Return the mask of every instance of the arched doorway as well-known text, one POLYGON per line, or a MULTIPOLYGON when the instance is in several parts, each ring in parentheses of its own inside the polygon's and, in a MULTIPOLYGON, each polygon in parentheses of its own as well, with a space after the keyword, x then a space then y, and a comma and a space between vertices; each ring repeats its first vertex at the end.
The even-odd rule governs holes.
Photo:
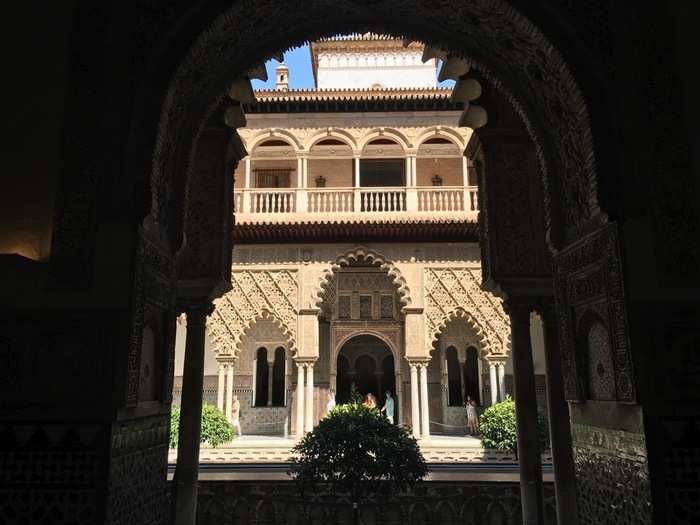
POLYGON ((396 398, 394 356, 388 345, 377 336, 366 334, 362 334, 353 337, 345 342, 338 353, 337 360, 337 391, 336 396, 338 404, 350 401, 353 385, 363 398, 369 393, 375 394, 378 406, 382 406, 386 398, 385 394, 387 390, 392 393, 392 397, 396 398))

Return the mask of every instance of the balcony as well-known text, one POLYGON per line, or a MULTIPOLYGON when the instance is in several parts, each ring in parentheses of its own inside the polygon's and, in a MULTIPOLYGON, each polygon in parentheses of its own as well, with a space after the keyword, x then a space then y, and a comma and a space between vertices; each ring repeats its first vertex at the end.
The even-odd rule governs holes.
POLYGON ((236 223, 283 222, 322 222, 383 221, 402 221, 439 220, 444 218, 476 221, 478 213, 478 191, 476 186, 437 186, 417 187, 406 187, 302 188, 266 189, 254 188, 234 191, 236 223))

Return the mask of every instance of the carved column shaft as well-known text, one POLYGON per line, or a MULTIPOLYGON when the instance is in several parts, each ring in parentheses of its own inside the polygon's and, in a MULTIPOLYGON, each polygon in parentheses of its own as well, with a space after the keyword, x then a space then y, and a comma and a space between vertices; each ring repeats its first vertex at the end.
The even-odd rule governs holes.
POLYGON ((314 420, 314 402, 314 363, 307 363, 306 368, 306 396, 305 419, 305 428, 306 432, 310 432, 313 430, 314 420))
POLYGON ((233 386, 234 372, 233 363, 228 363, 226 366, 226 417, 230 420, 232 416, 231 411, 232 411, 233 395, 233 386))
POLYGON ((420 398, 421 405, 420 409, 421 415, 421 437, 425 439, 430 437, 429 407, 428 394, 427 371, 428 363, 422 363, 420 366, 420 398))
POLYGON ((554 305, 549 301, 541 309, 544 328, 545 356, 548 414, 551 446, 554 472, 558 522, 573 525, 578 524, 578 511, 575 474, 572 445, 569 409, 565 397, 561 357, 554 305))
POLYGON ((495 405, 498 401, 498 390, 497 375, 496 366, 494 362, 489 362, 490 384, 490 393, 491 405, 495 405))
POLYGON ((498 363, 497 376, 498 374, 498 380, 499 400, 501 401, 505 400, 506 395, 505 380, 505 363, 498 363))
POLYGON ((268 355, 268 362, 267 360, 268 368, 268 380, 267 401, 267 405, 272 406, 273 389, 274 361, 273 359, 271 362, 268 355))
POLYGON ((542 525, 544 521, 544 511, 542 485, 541 451, 538 437, 537 406, 530 332, 530 315, 531 306, 510 300, 505 306, 510 316, 512 331, 512 355, 514 374, 514 385, 518 454, 520 469, 521 504, 524 525, 542 525))
POLYGON ((217 408, 223 412, 224 410, 225 371, 223 363, 218 363, 218 374, 217 397, 217 408))
POLYGON ((412 428, 414 438, 421 438, 421 431, 419 405, 419 397, 418 376, 417 365, 413 363, 410 364, 411 394, 411 406, 412 428))
POLYGON ((177 463, 174 476, 175 490, 175 524, 180 525, 194 525, 196 517, 197 499, 197 485, 199 461, 203 389, 204 357, 206 317, 212 310, 210 303, 187 308, 187 329, 179 433, 177 463))
POLYGON ((296 362, 297 368, 297 382, 295 398, 296 402, 296 435, 299 440, 304 436, 304 407, 305 401, 304 390, 304 364, 298 361, 296 362))

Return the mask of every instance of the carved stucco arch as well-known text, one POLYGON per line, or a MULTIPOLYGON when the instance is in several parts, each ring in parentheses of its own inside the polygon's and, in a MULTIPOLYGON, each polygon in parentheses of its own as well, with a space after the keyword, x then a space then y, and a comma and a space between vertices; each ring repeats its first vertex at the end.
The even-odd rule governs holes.
POLYGON ((358 246, 338 256, 335 261, 331 263, 330 267, 324 270, 321 278, 312 293, 311 304, 316 307, 320 308, 323 301, 326 289, 329 285, 334 273, 338 271, 340 267, 349 265, 353 262, 363 258, 373 263, 379 264, 380 268, 387 271, 388 276, 393 284, 397 286, 397 292, 402 308, 410 306, 411 302, 410 290, 408 287, 405 279, 398 268, 393 262, 377 252, 367 247, 358 246))
POLYGON ((374 128, 362 135, 358 141, 358 150, 361 151, 373 140, 379 138, 387 138, 396 141, 402 148, 405 151, 412 148, 412 145, 409 138, 402 132, 393 128, 383 127, 381 128, 374 128))
POLYGON ((208 332, 214 345, 215 353, 221 355, 227 355, 237 359, 243 350, 241 345, 244 338, 248 335, 255 325, 261 321, 270 321, 282 334, 286 341, 287 347, 291 355, 296 355, 297 350, 294 333, 276 316, 268 310, 263 310, 255 314, 253 318, 247 321, 243 327, 237 330, 230 329, 231 327, 227 325, 228 331, 228 337, 221 337, 216 333, 214 328, 218 323, 215 317, 216 311, 209 317, 207 324, 208 332))
POLYGON ((365 335, 374 336, 385 344, 386 344, 391 353, 394 360, 395 371, 399 366, 400 360, 400 348, 396 347, 393 341, 379 330, 368 329, 364 328, 358 328, 357 330, 350 333, 345 336, 340 340, 338 342, 332 350, 331 361, 332 370, 336 370, 338 357, 341 350, 345 344, 354 338, 365 335))
POLYGON ((560 53, 536 26, 505 0, 451 1, 439 10, 425 0, 377 0, 369 10, 365 2, 314 0, 300 9, 295 4, 270 0, 237 2, 220 14, 199 36, 174 71, 162 106, 153 156, 150 222, 178 247, 181 237, 181 219, 185 203, 191 197, 183 190, 192 174, 190 154, 206 122, 217 117, 229 85, 236 76, 262 62, 274 53, 307 40, 340 33, 374 31, 429 42, 467 60, 475 66, 483 78, 500 92, 521 118, 535 145, 544 189, 543 206, 547 233, 555 247, 576 236, 587 224, 605 219, 599 207, 593 137, 588 109, 580 88, 560 53))
POLYGON ((466 144, 463 137, 455 130, 444 126, 433 126, 416 138, 415 143, 415 147, 418 148, 427 140, 434 138, 442 138, 448 140, 458 147, 463 151, 466 149, 466 144))
POLYGON ((429 351, 433 351, 440 335, 443 333, 450 323, 459 320, 464 320, 476 336, 479 342, 479 357, 482 358, 488 355, 492 355, 496 354, 505 356, 506 352, 504 348, 503 344, 498 344, 500 339, 486 327, 482 326, 478 320, 468 312, 461 308, 456 308, 448 313, 435 328, 429 336, 428 346, 429 351))
POLYGON ((246 142, 246 148, 251 155, 258 146, 268 140, 278 139, 288 143, 294 150, 297 153, 304 150, 304 147, 300 140, 292 133, 287 130, 275 128, 270 128, 261 131, 251 136, 246 142))
POLYGON ((326 129, 310 136, 305 143, 305 147, 307 151, 310 151, 312 147, 322 140, 332 138, 339 140, 351 148, 354 152, 358 150, 357 142, 350 132, 338 127, 330 127, 326 129))

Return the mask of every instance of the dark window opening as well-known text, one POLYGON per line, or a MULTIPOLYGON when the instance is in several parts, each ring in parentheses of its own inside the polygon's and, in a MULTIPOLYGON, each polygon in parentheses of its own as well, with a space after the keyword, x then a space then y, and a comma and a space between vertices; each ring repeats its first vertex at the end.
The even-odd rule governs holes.
POLYGON ((284 347, 278 347, 275 351, 275 358, 273 368, 273 380, 272 403, 273 406, 285 406, 285 368, 286 355, 284 347))
POLYGON ((478 350, 473 347, 469 347, 467 350, 465 369, 465 387, 466 395, 470 396, 479 406, 481 403, 480 398, 479 381, 478 350))
POLYGON ((396 187, 405 186, 405 159, 360 159, 360 187, 396 187))
POLYGON ((267 358, 267 348, 261 347, 257 350, 256 359, 256 376, 255 401, 254 406, 258 407, 263 406, 267 406, 268 396, 268 382, 269 376, 267 358))
POLYGON ((462 396, 461 373, 456 347, 451 346, 447 348, 446 354, 448 377, 448 400, 450 406, 462 406, 463 404, 462 396))

